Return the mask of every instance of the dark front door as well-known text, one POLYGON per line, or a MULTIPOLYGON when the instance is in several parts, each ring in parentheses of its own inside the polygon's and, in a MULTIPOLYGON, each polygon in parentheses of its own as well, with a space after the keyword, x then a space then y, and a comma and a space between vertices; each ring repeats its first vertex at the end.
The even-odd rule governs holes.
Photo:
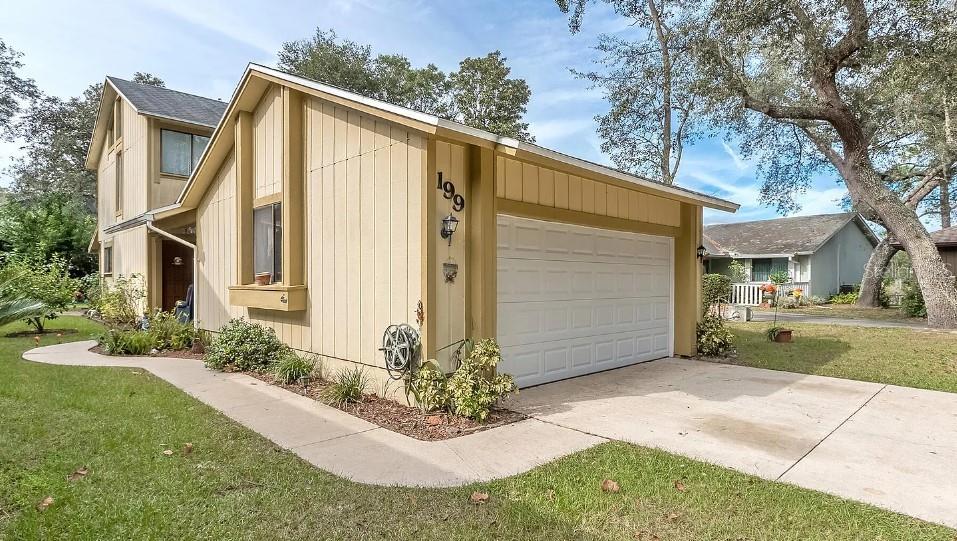
POLYGON ((181 244, 168 240, 162 240, 162 307, 164 311, 172 310, 177 300, 185 300, 187 289, 192 282, 193 260, 193 254, 191 249, 181 244))

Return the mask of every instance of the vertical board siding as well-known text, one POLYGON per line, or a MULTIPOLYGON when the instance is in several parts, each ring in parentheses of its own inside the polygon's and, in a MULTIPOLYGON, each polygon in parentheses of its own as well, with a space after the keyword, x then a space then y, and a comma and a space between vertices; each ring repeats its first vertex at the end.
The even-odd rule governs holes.
MULTIPOLYGON (((414 308, 421 297, 421 193, 425 143, 422 135, 386 121, 315 98, 304 99, 305 191, 305 275, 309 301, 305 312, 286 313, 229 306, 228 287, 235 284, 236 256, 232 242, 236 225, 234 157, 228 157, 197 210, 197 242, 201 254, 196 312, 202 328, 216 330, 231 317, 242 316, 273 328, 292 347, 326 357, 384 367, 378 348, 383 331, 389 324, 407 323, 415 326, 414 308)), ((266 195, 267 184, 259 181, 271 170, 281 179, 281 130, 273 123, 263 122, 261 134, 254 114, 255 182, 257 196, 266 195), (272 132, 271 144, 264 138, 272 132)), ((275 106, 268 94, 262 103, 275 106)))
POLYGON ((283 125, 281 87, 273 85, 267 91, 253 113, 253 145, 254 197, 259 198, 280 192, 282 183, 282 155, 281 140, 283 129, 283 125))
MULTIPOLYGON (((435 147, 436 151, 436 172, 443 172, 443 180, 450 181, 454 184, 456 193, 462 195, 467 202, 464 211, 454 212, 460 221, 460 226, 452 238, 451 247, 447 239, 438 239, 436 245, 435 271, 436 281, 436 293, 435 314, 427 317, 435 317, 436 327, 435 346, 438 350, 465 338, 466 328, 466 307, 465 303, 468 267, 466 257, 467 233, 462 224, 469 223, 470 200, 468 170, 465 147, 437 140, 435 147), (451 283, 444 279, 444 267, 446 263, 458 264, 457 276, 451 283)), ((439 195, 436 199, 436 216, 441 219, 448 215, 451 210, 451 201, 439 195)), ((449 355, 454 348, 447 348, 436 354, 439 362, 450 368, 447 364, 449 355)), ((523 187, 523 193, 529 193, 537 189, 537 178, 535 188, 523 187)), ((441 225, 437 223, 433 225, 437 230, 441 225)), ((426 189, 437 189, 434 185, 426 189)))
POLYGON ((496 197, 550 207, 675 227, 680 225, 680 202, 654 195, 592 179, 585 178, 524 162, 510 157, 499 155, 496 159, 496 197))

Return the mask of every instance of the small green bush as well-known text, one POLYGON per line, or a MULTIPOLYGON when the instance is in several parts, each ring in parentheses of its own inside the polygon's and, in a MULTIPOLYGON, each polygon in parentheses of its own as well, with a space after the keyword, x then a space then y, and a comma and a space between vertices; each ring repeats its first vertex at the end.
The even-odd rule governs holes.
POLYGON ((311 375, 317 363, 316 359, 306 359, 290 349, 283 353, 276 362, 273 368, 273 373, 277 381, 286 384, 298 382, 300 378, 311 375))
POLYGON ((129 277, 119 276, 113 279, 111 284, 105 285, 101 290, 94 307, 99 313, 104 322, 113 327, 129 329, 136 327, 141 317, 143 304, 146 295, 142 275, 134 274, 129 277))
POLYGON ((738 260, 734 259, 729 263, 728 270, 728 274, 733 283, 742 283, 747 281, 747 274, 745 266, 738 260))
POLYGON ((480 422, 486 419, 491 409, 499 399, 516 390, 512 376, 505 374, 493 374, 501 359, 499 346, 494 339, 484 339, 475 346, 459 367, 448 380, 448 389, 451 411, 456 414, 468 417, 480 422))
POLYGON ((854 304, 858 300, 859 294, 856 290, 852 292, 844 293, 839 293, 834 295, 830 297, 829 302, 833 304, 854 304))
POLYGON ((447 409, 449 404, 448 383, 448 378, 440 368, 435 360, 429 360, 422 363, 407 382, 407 394, 412 396, 420 409, 426 413, 433 411, 447 409))
POLYGON ((99 274, 93 273, 82 277, 78 279, 78 291, 79 295, 77 300, 89 303, 91 307, 95 307, 99 302, 101 291, 101 278, 99 274))
POLYGON ((206 349, 205 362, 208 367, 221 370, 231 367, 241 371, 252 370, 268 370, 289 348, 279 340, 273 329, 239 318, 231 320, 221 328, 218 335, 206 349))
POLYGON ((715 304, 721 302, 728 302, 730 298, 732 289, 732 282, 731 277, 720 274, 704 274, 702 277, 702 313, 707 313, 710 307, 715 304))
POLYGON ((153 336, 157 349, 164 350, 184 350, 189 349, 197 338, 197 332, 191 322, 181 322, 173 312, 158 311, 149 317, 148 322, 149 333, 153 336))
POLYGON ((770 273, 768 280, 772 283, 778 285, 786 284, 791 282, 791 277, 789 273, 785 270, 781 269, 782 270, 775 270, 770 273))
POLYGON ((363 395, 371 383, 362 366, 355 366, 355 367, 338 371, 329 384, 323 391, 322 396, 323 400, 336 407, 341 407, 351 403, 356 403, 360 401, 363 395))
POLYGON ((101 335, 98 339, 99 344, 108 355, 133 355, 140 356, 150 354, 155 347, 155 342, 152 336, 147 332, 135 330, 122 330, 112 329, 101 335))
POLYGON ((697 349, 699 355, 713 357, 726 357, 732 355, 736 352, 733 334, 720 317, 708 315, 704 317, 697 325, 697 349))
POLYGON ((79 287, 79 281, 70 277, 66 261, 57 255, 49 261, 44 261, 34 258, 10 258, 0 273, 4 280, 11 280, 18 293, 25 297, 41 302, 46 308, 45 313, 25 319, 28 324, 41 334, 44 330, 45 322, 56 318, 61 313, 69 308, 75 300, 75 295, 79 287))
POLYGON ((903 313, 910 317, 927 317, 927 313, 925 303, 919 286, 914 279, 908 279, 903 285, 903 294, 901 299, 900 308, 903 313))

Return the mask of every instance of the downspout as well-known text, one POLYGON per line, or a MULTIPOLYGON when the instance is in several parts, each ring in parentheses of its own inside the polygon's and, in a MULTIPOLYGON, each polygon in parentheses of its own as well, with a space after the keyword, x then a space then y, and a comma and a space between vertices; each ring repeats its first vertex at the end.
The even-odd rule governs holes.
POLYGON ((147 215, 145 224, 147 229, 155 233, 168 239, 190 248, 193 252, 193 315, 192 319, 194 328, 198 329, 198 321, 196 317, 197 311, 197 300, 198 296, 197 292, 198 264, 197 249, 196 245, 154 226, 153 223, 152 215, 147 215))

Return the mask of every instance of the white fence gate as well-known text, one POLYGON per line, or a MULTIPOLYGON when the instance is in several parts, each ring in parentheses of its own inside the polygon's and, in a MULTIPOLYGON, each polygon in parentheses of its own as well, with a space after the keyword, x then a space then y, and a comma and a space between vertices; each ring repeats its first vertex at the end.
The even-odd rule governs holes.
MULTIPOLYGON (((751 306, 757 306, 761 304, 763 299, 763 294, 761 287, 767 285, 767 282, 749 282, 745 283, 732 283, 731 304, 751 306)), ((783 296, 788 295, 795 289, 801 289, 803 297, 811 295, 810 282, 793 282, 780 286, 779 295, 783 296)))

